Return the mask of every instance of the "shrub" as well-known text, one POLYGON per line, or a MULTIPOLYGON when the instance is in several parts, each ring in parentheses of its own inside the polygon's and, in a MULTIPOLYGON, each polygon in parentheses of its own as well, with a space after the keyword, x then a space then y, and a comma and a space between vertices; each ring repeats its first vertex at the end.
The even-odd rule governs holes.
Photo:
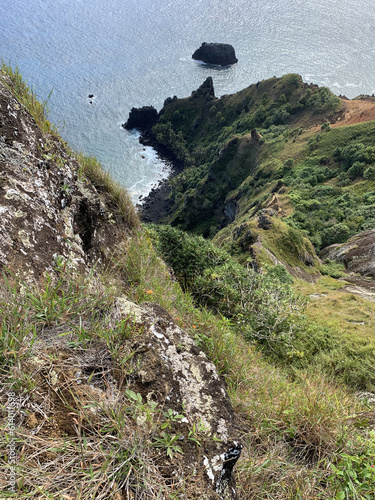
POLYGON ((308 99, 307 98, 306 106, 312 108, 315 112, 336 111, 339 107, 341 102, 339 98, 332 93, 327 87, 323 87, 314 91, 308 99))
POLYGON ((320 270, 323 275, 327 275, 332 277, 333 278, 338 279, 346 276, 344 263, 333 261, 328 260, 330 259, 326 259, 320 270))
POLYGON ((375 165, 371 165, 363 171, 363 178, 366 180, 375 180, 375 165))
POLYGON ((363 162, 355 161, 352 166, 348 169, 347 174, 350 179, 353 180, 358 177, 362 176, 364 169, 366 165, 363 162))
MULTIPOLYGON (((205 306, 217 313, 233 320, 239 330, 243 331, 248 339, 269 346, 275 342, 290 343, 297 325, 291 320, 292 316, 303 308, 303 302, 293 292, 290 286, 292 279, 283 266, 272 266, 267 273, 259 274, 252 269, 247 268, 238 263, 227 253, 200 237, 194 236, 168 226, 147 226, 157 248, 183 284, 191 293, 199 305, 205 306)), ((291 234, 296 237, 300 234, 290 227, 291 234)))
POLYGON ((374 498, 375 492, 375 469, 374 465, 375 459, 375 431, 370 431, 368 440, 358 436, 355 443, 351 443, 352 449, 358 448, 357 454, 341 453, 337 464, 330 464, 333 474, 329 477, 329 481, 336 490, 335 500, 344 500, 348 498, 368 499, 374 498))
POLYGON ((340 223, 328 228, 323 232, 322 237, 322 246, 324 247, 330 245, 334 243, 343 243, 349 238, 350 234, 350 229, 345 223, 340 223))

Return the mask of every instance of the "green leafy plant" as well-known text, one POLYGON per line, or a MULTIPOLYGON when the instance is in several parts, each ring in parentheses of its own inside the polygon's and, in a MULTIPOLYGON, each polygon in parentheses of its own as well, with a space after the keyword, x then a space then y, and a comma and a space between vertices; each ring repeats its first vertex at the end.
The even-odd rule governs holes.
POLYGON ((175 434, 171 435, 167 432, 163 431, 159 437, 155 438, 153 442, 153 446, 157 448, 162 448, 166 450, 166 455, 172 460, 175 453, 183 454, 183 450, 181 448, 177 443, 182 435, 180 434, 175 434))
POLYGON ((337 279, 342 278, 346 276, 345 270, 345 266, 343 263, 339 262, 331 261, 327 259, 322 266, 320 270, 323 275, 327 275, 337 279))
POLYGON ((185 417, 184 415, 180 414, 179 414, 170 408, 165 412, 163 412, 163 417, 165 420, 160 426, 161 430, 167 429, 171 429, 174 422, 178 422, 184 419, 185 417))
POLYGON ((356 454, 340 453, 338 463, 329 465, 334 473, 329 477, 329 480, 336 490, 335 500, 343 500, 350 498, 364 500, 370 500, 374 498, 375 494, 375 432, 371 431, 368 439, 359 438, 357 443, 361 446, 361 450, 356 454))

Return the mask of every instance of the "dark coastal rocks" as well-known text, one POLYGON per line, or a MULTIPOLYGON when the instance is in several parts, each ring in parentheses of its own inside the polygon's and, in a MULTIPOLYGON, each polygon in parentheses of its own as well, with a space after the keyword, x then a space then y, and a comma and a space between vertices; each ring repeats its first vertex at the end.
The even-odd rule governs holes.
POLYGON ((233 47, 229 44, 215 43, 209 43, 203 42, 200 48, 196 50, 192 56, 193 59, 200 60, 206 63, 211 64, 217 65, 226 66, 234 64, 238 62, 238 60, 235 55, 235 51, 233 47))
POLYGON ((348 271, 358 273, 364 276, 375 278, 375 230, 373 229, 358 234, 352 237, 346 243, 331 245, 323 249, 320 253, 320 258, 327 259, 344 263, 348 271))
POLYGON ((152 106, 145 106, 141 108, 132 108, 129 114, 128 120, 123 124, 123 128, 130 130, 136 128, 141 130, 145 130, 149 129, 157 122, 158 118, 158 114, 156 109, 152 106))
POLYGON ((214 88, 213 84, 213 80, 211 76, 209 76, 198 89, 192 92, 191 97, 194 98, 202 98, 206 100, 210 100, 215 98, 214 88))
POLYGON ((172 103, 176 101, 177 100, 178 100, 177 96, 175 95, 174 94, 173 98, 169 97, 164 101, 164 106, 168 106, 167 105, 172 103))

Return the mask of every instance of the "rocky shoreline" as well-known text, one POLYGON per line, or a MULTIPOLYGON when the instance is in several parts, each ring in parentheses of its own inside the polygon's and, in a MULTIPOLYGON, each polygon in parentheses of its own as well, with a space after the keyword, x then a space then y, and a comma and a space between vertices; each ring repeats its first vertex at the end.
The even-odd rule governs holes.
POLYGON ((150 146, 156 151, 158 155, 171 169, 171 173, 168 178, 160 180, 157 186, 152 189, 149 194, 141 199, 141 203, 137 205, 137 210, 142 222, 153 223, 162 223, 172 212, 173 203, 169 197, 172 190, 168 179, 175 177, 183 171, 184 165, 182 161, 178 160, 174 154, 164 146, 157 142, 150 132, 147 130, 141 132, 140 143, 146 146, 150 146))

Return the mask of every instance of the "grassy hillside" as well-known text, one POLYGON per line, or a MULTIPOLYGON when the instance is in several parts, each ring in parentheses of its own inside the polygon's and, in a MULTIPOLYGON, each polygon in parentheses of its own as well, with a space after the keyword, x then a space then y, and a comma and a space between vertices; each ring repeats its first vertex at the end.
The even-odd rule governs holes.
POLYGON ((215 234, 221 227, 233 219, 230 206, 232 201, 237 201, 238 190, 242 183, 252 179, 258 190, 272 177, 275 169, 274 155, 282 148, 278 137, 292 140, 301 133, 300 125, 322 123, 340 109, 342 102, 327 89, 305 84, 298 75, 293 74, 260 82, 236 94, 216 99, 208 81, 189 98, 170 101, 161 111, 159 123, 153 127, 152 132, 157 141, 172 150, 178 158, 185 163, 185 171, 174 179, 172 196, 175 206, 170 222, 184 229, 190 229, 205 235, 215 234), (272 158, 272 162, 267 162, 267 158, 272 158))
MULTIPOLYGON (((199 237, 188 235, 170 227, 142 228, 124 190, 115 185, 94 160, 79 156, 79 174, 108 195, 111 206, 127 221, 128 228, 106 265, 98 263, 91 269, 70 271, 68 263, 57 261, 56 266, 39 284, 21 280, 4 269, 0 283, 0 363, 1 391, 0 486, 5 498, 62 499, 193 498, 193 492, 187 490, 185 476, 177 481, 174 474, 186 443, 176 441, 171 431, 177 417, 145 401, 140 394, 126 389, 138 365, 132 359, 141 349, 143 332, 130 317, 119 324, 111 320, 117 298, 125 296, 138 304, 152 300, 167 310, 178 324, 203 348, 226 382, 241 433, 244 450, 235 470, 240 499, 372 499, 375 493, 375 444, 373 412, 369 394, 355 395, 355 388, 372 388, 373 376, 365 350, 354 359, 356 345, 351 351, 327 330, 319 330, 318 341, 311 341, 313 330, 318 328, 311 319, 316 313, 303 317, 303 303, 292 288, 292 278, 280 264, 273 262, 266 245, 276 251, 280 241, 284 241, 281 256, 287 255, 287 241, 294 241, 295 259, 302 252, 312 253, 311 243, 279 217, 269 230, 255 227, 237 231, 238 253, 243 260, 254 231, 264 232, 268 239, 259 251, 269 259, 267 272, 257 274, 252 266, 243 266, 228 253, 199 237), (10 472, 7 394, 11 389, 22 402, 23 412, 16 421, 17 493, 9 492, 7 481, 10 472), (108 384, 105 375, 110 366, 122 393, 122 405, 115 410, 89 387, 98 378, 108 384), (88 382, 83 387, 77 379, 75 361, 84 359, 88 382), (263 356, 253 341, 268 354, 263 356), (330 355, 335 340, 335 356, 330 355), (36 427, 39 418, 44 424, 36 427)), ((330 300, 337 301, 337 282, 327 278, 314 290, 322 294, 331 291, 330 300)), ((202 430, 193 426, 185 440, 193 443, 198 454, 202 453, 202 430)), ((17 91, 17 98, 33 111, 36 99, 26 86, 17 91)), ((59 141, 57 130, 48 126, 44 112, 37 119, 59 141)), ((10 75, 14 83, 22 81, 19 74, 4 66, 2 72, 10 75)), ((61 158, 54 152, 50 167, 58 169, 61 158)), ((362 303, 358 314, 373 314, 362 303)), ((292 203, 286 197, 285 210, 292 210, 292 203)), ((222 233, 222 244, 230 234, 222 233)))
POLYGON ((161 111, 159 123, 151 129, 156 139, 173 151, 186 164, 183 172, 171 180, 173 209, 172 214, 163 221, 208 237, 216 236, 216 241, 232 252, 250 257, 249 246, 236 236, 246 227, 252 232, 254 242, 257 236, 265 250, 263 257, 269 251, 284 264, 311 272, 317 272, 314 251, 305 238, 309 239, 316 252, 328 245, 345 241, 354 234, 374 226, 375 155, 373 150, 374 121, 344 126, 347 109, 346 103, 335 96, 327 89, 305 84, 299 76, 294 74, 259 82, 236 94, 215 99, 212 87, 206 82, 189 98, 170 101, 161 111), (257 221, 263 210, 267 210, 271 221, 268 232, 257 221), (279 235, 289 232, 290 236, 283 245, 279 235), (296 252, 284 252, 290 243, 296 252))

